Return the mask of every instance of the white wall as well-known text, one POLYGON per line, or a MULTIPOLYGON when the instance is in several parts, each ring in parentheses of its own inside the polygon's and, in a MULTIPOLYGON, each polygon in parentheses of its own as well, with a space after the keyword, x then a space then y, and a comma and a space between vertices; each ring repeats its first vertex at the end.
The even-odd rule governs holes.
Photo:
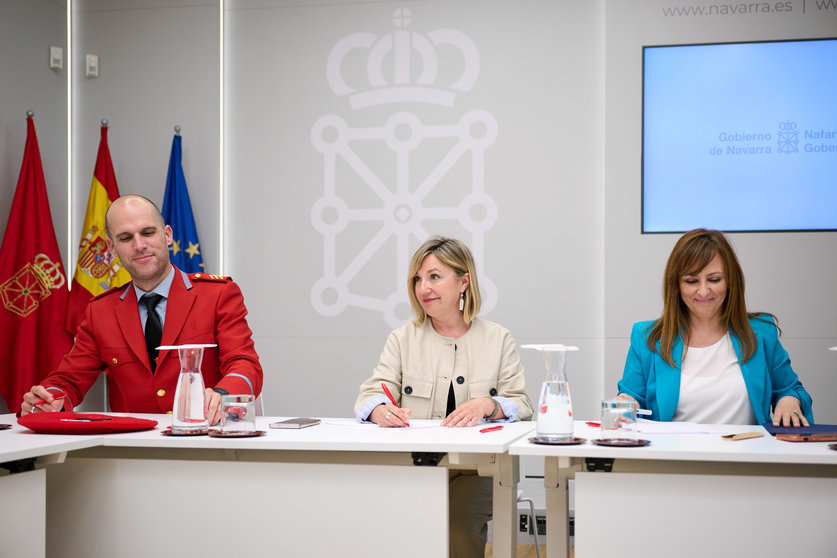
MULTIPOLYGON (((395 318, 372 306, 387 306, 384 296, 404 297, 405 258, 430 232, 457 235, 475 248, 488 304, 483 316, 507 326, 519 342, 562 342, 580 345, 569 366, 577 417, 595 417, 601 397, 613 394, 623 366, 631 322, 659 314, 661 269, 677 235, 640 235, 641 45, 648 44, 834 36, 837 11, 815 12, 811 1, 793 0, 790 13, 703 17, 663 17, 662 7, 716 5, 708 0, 676 1, 415 0, 406 2, 231 0, 225 2, 225 59, 223 244, 219 219, 219 2, 172 0, 73 1, 76 70, 74 75, 73 244, 77 241, 92 176, 101 117, 111 120, 110 145, 121 193, 137 192, 161 201, 174 124, 183 126, 185 171, 208 269, 219 265, 221 248, 225 251, 225 268, 243 287, 264 368, 267 413, 349 416, 359 383, 370 373, 395 318), (476 79, 447 106, 405 101, 357 109, 329 86, 327 59, 340 40, 359 32, 377 40, 394 32, 393 14, 401 7, 411 11, 408 29, 435 43, 447 28, 467 37, 480 58, 476 79), (358 174, 359 160, 393 192, 401 168, 413 189, 455 142, 445 135, 475 109, 489 114, 497 127, 481 158, 465 157, 445 172, 429 196, 410 209, 448 208, 441 217, 426 216, 415 223, 413 235, 391 233, 406 230, 389 210, 387 228, 379 211, 367 221, 353 221, 334 236, 337 272, 344 271, 383 228, 387 240, 357 271, 346 289, 367 298, 327 317, 312 300, 312 290, 330 266, 326 236, 315 224, 338 213, 315 209, 333 176, 336 197, 355 209, 382 207, 381 197, 368 184, 371 174, 358 174), (363 127, 373 136, 396 113, 409 113, 426 125, 449 126, 436 141, 426 137, 400 164, 381 140, 355 141, 355 163, 337 157, 333 173, 312 138, 316 123, 327 114, 342 119, 354 132, 363 127), (497 206, 453 209, 478 187, 497 206), (81 65, 87 52, 101 56, 100 78, 85 79, 81 65), (464 214, 485 225, 483 232, 461 222, 464 214)), ((827 404, 836 394, 837 354, 825 350, 837 342, 837 318, 833 317, 836 233, 731 234, 747 274, 749 306, 777 313, 795 366, 812 395, 818 422, 837 422, 837 409, 827 404)), ((430 85, 451 92, 469 57, 450 45, 435 44, 440 70, 430 85)), ((369 51, 356 50, 346 57, 338 75, 357 90, 379 87, 369 79, 369 51)), ((21 137, 24 107, 12 106, 4 93, 0 100, 4 142, 13 126, 21 137)), ((522 353, 533 398, 543 375, 536 354, 522 353)), ((4 148, 0 172, 16 175, 21 156, 4 148)), ((14 180, 1 186, 0 201, 9 206, 14 180)), ((27 100, 32 96, 3 80, 2 87, 27 100)), ((384 56, 384 76, 392 78, 392 59, 384 56)), ((409 79, 419 81, 421 66, 414 62, 409 79)), ((395 134, 403 140, 409 128, 400 127, 395 134)), ((476 136, 486 129, 477 123, 471 130, 476 136)))

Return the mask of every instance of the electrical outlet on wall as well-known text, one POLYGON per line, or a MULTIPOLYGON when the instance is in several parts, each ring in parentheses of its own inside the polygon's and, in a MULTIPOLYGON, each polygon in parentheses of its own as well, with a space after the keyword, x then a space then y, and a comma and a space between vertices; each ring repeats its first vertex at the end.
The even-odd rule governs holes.
POLYGON ((49 69, 59 70, 63 69, 63 49, 60 47, 51 46, 49 50, 49 69))

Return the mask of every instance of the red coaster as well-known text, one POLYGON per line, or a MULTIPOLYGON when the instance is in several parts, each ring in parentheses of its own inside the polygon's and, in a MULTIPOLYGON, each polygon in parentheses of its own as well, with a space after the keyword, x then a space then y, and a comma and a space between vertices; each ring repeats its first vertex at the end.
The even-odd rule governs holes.
POLYGON ((642 439, 616 438, 611 439, 595 439, 590 441, 596 445, 614 447, 641 447, 650 445, 651 441, 642 439))
POLYGON ((536 444, 549 445, 579 445, 586 442, 586 438, 576 437, 570 437, 557 439, 541 438, 536 436, 528 438, 529 441, 536 444))

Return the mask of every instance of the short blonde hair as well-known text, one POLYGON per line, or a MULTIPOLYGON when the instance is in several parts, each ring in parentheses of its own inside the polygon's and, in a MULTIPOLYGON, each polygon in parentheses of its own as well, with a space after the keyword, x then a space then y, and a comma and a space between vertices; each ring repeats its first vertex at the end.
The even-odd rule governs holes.
POLYGON ((452 268, 459 278, 469 273, 469 283, 465 291, 465 297, 463 313, 464 321, 470 324, 479 312, 481 305, 481 299, 475 265, 471 252, 465 244, 458 240, 439 236, 433 236, 423 243, 414 254, 410 262, 407 279, 408 294, 413 311, 416 317, 414 321, 417 324, 423 324, 427 319, 427 315, 415 293, 415 278, 424 260, 428 255, 433 254, 444 264, 452 268))

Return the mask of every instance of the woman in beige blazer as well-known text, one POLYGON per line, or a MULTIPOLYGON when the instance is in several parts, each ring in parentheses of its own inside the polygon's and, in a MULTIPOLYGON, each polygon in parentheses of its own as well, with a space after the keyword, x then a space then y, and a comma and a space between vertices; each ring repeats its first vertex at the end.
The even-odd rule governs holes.
MULTIPOLYGON (((413 254, 408 274, 408 293, 416 319, 391 332, 372 376, 361 385, 355 409, 358 420, 374 422, 382 427, 407 427, 411 419, 438 419, 445 427, 469 427, 484 421, 529 420, 534 412, 525 390, 525 379, 515 343, 508 330, 495 323, 477 318, 481 302, 475 266, 469 249, 459 240, 432 236, 413 254), (381 385, 387 386, 398 405, 391 403, 381 385)), ((451 482, 450 532, 451 537, 450 556, 484 556, 486 525, 491 516, 491 480, 457 471, 451 482)))

